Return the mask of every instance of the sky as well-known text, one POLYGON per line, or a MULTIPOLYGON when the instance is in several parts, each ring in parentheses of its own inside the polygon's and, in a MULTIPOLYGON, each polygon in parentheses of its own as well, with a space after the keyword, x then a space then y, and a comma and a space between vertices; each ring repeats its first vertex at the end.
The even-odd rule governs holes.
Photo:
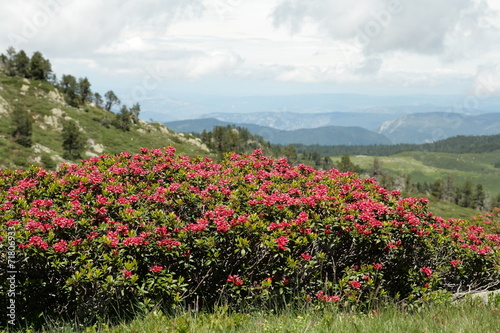
POLYGON ((500 0, 218 0, 26 0, 20 1, 0 0, 0 53, 12 46, 29 54, 38 51, 51 60, 53 70, 59 77, 63 74, 89 78, 94 91, 114 90, 122 100, 139 101, 149 98, 167 97, 173 93, 219 95, 252 95, 336 93, 350 93, 375 95, 440 94, 466 94, 480 98, 500 94, 500 0))

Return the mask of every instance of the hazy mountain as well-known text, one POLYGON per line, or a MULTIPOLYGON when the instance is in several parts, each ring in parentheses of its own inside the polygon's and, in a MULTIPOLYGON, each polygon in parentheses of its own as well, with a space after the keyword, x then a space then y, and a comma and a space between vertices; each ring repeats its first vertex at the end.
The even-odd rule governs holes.
MULTIPOLYGON (((276 113, 275 117, 283 119, 285 124, 290 125, 291 121, 287 121, 289 114, 303 114, 303 119, 311 116, 320 117, 330 113, 354 113, 355 126, 359 126, 372 130, 379 127, 383 122, 411 113, 439 112, 447 112, 477 114, 500 112, 500 97, 492 96, 478 100, 478 109, 464 108, 465 97, 456 95, 419 95, 397 96, 372 96, 356 94, 317 94, 266 96, 216 96, 172 93, 140 101, 142 108, 142 118, 161 122, 200 118, 216 118, 223 121, 233 122, 235 116, 237 122, 253 123, 273 127, 273 125, 262 123, 261 114, 276 113), (249 118, 244 121, 236 117, 243 114, 253 114, 253 120, 249 118), (374 117, 366 118, 369 114, 374 117), (376 117, 381 120, 376 122, 376 117)), ((333 126, 352 126, 352 123, 320 123, 315 122, 310 123, 310 127, 333 126)), ((338 116, 332 120, 342 121, 338 116)), ((295 128, 279 128, 287 130, 295 128)))
POLYGON ((361 127, 373 131, 377 131, 384 122, 397 119, 400 115, 389 113, 383 113, 379 111, 385 111, 379 109, 378 112, 339 112, 317 113, 270 112, 252 113, 225 113, 211 114, 206 117, 230 123, 237 123, 254 124, 262 126, 270 127, 286 131, 306 128, 310 129, 331 126, 351 126, 361 127))
POLYGON ((467 115, 458 113, 444 112, 435 112, 431 113, 419 113, 406 115, 394 120, 385 122, 381 127, 379 133, 391 139, 393 143, 419 143, 430 142, 458 135, 491 135, 500 133, 500 113, 494 113, 475 115, 467 115))
POLYGON ((354 127, 328 126, 316 128, 300 129, 287 131, 269 127, 252 124, 224 122, 213 118, 208 118, 204 119, 198 119, 169 122, 163 124, 177 132, 193 132, 200 133, 204 130, 211 131, 214 126, 221 126, 234 125, 246 128, 253 134, 262 136, 266 140, 274 144, 285 144, 299 143, 309 145, 317 144, 324 145, 360 145, 391 144, 390 140, 384 136, 360 127, 354 127))

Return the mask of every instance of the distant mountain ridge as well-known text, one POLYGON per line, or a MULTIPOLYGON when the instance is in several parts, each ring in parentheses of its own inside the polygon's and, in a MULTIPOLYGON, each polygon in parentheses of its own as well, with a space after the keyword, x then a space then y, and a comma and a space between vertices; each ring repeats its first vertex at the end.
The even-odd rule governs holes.
POLYGON ((357 127, 362 127, 371 131, 377 131, 383 123, 399 118, 398 114, 384 112, 384 108, 372 109, 372 112, 331 112, 311 113, 279 112, 232 113, 219 113, 209 114, 202 118, 213 118, 230 123, 237 123, 254 124, 267 127, 270 127, 286 131, 308 128, 317 128, 330 126, 357 127))
POLYGON ((226 126, 230 124, 246 128, 253 134, 260 135, 272 143, 280 144, 329 145, 359 145, 418 144, 432 142, 460 135, 471 136, 500 134, 500 113, 490 113, 475 115, 469 115, 451 112, 432 112, 407 114, 399 117, 393 114, 371 113, 339 112, 308 114, 285 112, 267 112, 262 113, 238 114, 234 113, 222 114, 206 118, 166 122, 164 124, 174 130, 181 132, 195 132, 200 133, 204 130, 209 131, 215 126, 226 126))
POLYGON ((431 112, 429 113, 418 113, 406 115, 394 120, 385 122, 380 128, 379 133, 384 135, 390 139, 394 143, 420 143, 431 142, 459 135, 473 136, 482 135, 492 135, 500 133, 500 113, 492 113, 476 115, 467 115, 458 113, 446 112, 431 112))
POLYGON ((382 135, 361 127, 353 126, 348 127, 340 126, 327 126, 316 128, 305 128, 287 131, 260 125, 244 123, 233 123, 221 121, 213 118, 186 120, 162 123, 169 128, 177 132, 191 133, 189 132, 200 133, 204 131, 210 131, 216 126, 223 126, 234 125, 248 129, 252 134, 261 136, 266 140, 274 144, 281 144, 285 145, 299 143, 309 145, 319 144, 320 145, 375 145, 389 144, 392 142, 382 135))

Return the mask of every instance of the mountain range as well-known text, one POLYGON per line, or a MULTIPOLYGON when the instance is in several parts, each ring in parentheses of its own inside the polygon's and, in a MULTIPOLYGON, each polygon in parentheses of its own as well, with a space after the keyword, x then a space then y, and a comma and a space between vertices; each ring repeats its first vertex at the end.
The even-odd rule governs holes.
POLYGON ((459 135, 491 135, 500 133, 500 113, 491 113, 472 115, 450 112, 437 112, 413 113, 400 116, 393 114, 340 112, 310 114, 286 112, 264 112, 247 114, 227 113, 217 114, 213 117, 167 122, 163 123, 168 127, 177 132, 189 132, 200 133, 204 130, 209 132, 215 126, 222 126, 233 125, 246 128, 253 134, 259 135, 270 142, 277 144, 291 144, 296 143, 308 145, 312 144, 327 145, 370 145, 431 142, 459 135))
POLYGON ((200 133, 204 131, 210 131, 216 126, 226 126, 233 125, 248 129, 252 134, 261 136, 266 140, 274 144, 281 144, 286 145, 296 143, 300 143, 308 145, 320 144, 321 145, 335 145, 339 144, 346 145, 374 145, 391 144, 391 141, 384 136, 361 127, 353 126, 327 126, 315 128, 304 128, 287 131, 271 127, 248 123, 234 123, 222 121, 214 118, 206 118, 202 119, 184 120, 164 123, 166 126, 174 131, 184 133, 200 133))

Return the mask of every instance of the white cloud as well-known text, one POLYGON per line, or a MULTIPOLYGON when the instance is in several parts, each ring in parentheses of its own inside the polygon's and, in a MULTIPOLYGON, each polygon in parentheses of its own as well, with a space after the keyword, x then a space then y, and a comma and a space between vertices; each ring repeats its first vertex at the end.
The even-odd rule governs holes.
POLYGON ((110 81, 120 78, 120 83, 125 86, 129 81, 132 87, 149 75, 152 67, 163 83, 181 79, 190 82, 207 78, 229 78, 234 81, 257 80, 279 83, 324 83, 333 85, 420 86, 443 86, 473 78, 479 64, 497 61, 499 53, 500 20, 498 0, 358 0, 354 3, 350 0, 159 0, 33 0, 13 1, 3 1, 0 16, 0 47, 7 48, 10 44, 29 52, 39 50, 50 58, 58 74, 67 73, 103 77, 108 77, 110 81))
POLYGON ((491 35, 498 35, 498 30, 487 17, 491 11, 484 0, 358 0, 355 4, 349 0, 324 1, 320 0, 303 1, 299 0, 282 0, 272 14, 275 27, 286 26, 293 35, 299 32, 306 26, 316 26, 319 32, 327 34, 332 41, 345 41, 361 49, 366 55, 383 54, 399 51, 428 55, 439 55, 446 59, 450 59, 462 56, 470 51, 480 52, 488 45, 491 35), (464 43, 469 48, 471 44, 476 45, 475 49, 464 50, 464 43))
POLYGON ((9 2, 0 13, 1 30, 5 32, 0 38, 0 43, 14 46, 18 48, 27 48, 42 49, 50 47, 52 52, 59 55, 89 55, 96 49, 123 38, 123 34, 132 28, 137 33, 148 31, 163 34, 169 25, 177 20, 195 17, 199 16, 204 8, 202 0, 153 0, 131 1, 109 0, 105 1, 95 0, 80 1, 76 0, 25 0, 9 2))

